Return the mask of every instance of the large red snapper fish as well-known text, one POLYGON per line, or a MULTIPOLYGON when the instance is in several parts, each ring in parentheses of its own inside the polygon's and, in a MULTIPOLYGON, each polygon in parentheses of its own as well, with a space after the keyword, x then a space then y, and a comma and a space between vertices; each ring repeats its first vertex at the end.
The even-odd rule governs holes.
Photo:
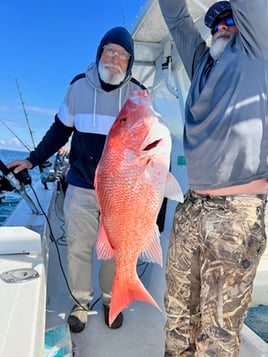
POLYGON ((113 124, 107 137, 103 153, 96 170, 95 179, 96 194, 100 209, 100 228, 96 244, 97 255, 99 259, 109 259, 115 256, 116 269, 113 283, 109 319, 110 326, 119 312, 135 300, 141 300, 149 303, 159 308, 156 302, 145 288, 137 275, 136 266, 139 256, 144 256, 145 260, 162 265, 162 250, 160 245, 159 232, 156 222, 164 197, 183 202, 183 196, 179 184, 169 171, 171 150, 171 138, 169 130, 159 115, 153 110, 151 94, 145 90, 132 92, 113 124))

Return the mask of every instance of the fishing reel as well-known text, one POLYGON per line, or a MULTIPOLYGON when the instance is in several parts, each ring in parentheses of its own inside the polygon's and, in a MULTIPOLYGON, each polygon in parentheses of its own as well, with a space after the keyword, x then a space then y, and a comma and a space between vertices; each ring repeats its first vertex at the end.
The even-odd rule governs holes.
POLYGON ((40 165, 42 169, 44 169, 48 167, 51 167, 52 165, 52 163, 48 160, 47 160, 40 165))
POLYGON ((9 182, 10 186, 14 189, 17 189, 19 183, 20 186, 25 186, 31 184, 32 182, 31 176, 29 174, 27 169, 25 169, 21 171, 18 173, 14 173, 14 169, 16 168, 11 168, 13 169, 9 170, 8 174, 4 176, 4 179, 9 182))
POLYGON ((25 169, 21 171, 20 172, 15 174, 13 171, 14 169, 12 171, 15 177, 20 183, 24 185, 28 185, 32 183, 32 180, 30 175, 29 174, 27 169, 25 169))
POLYGON ((5 192, 10 191, 10 192, 16 189, 14 188, 6 177, 2 175, 0 175, 0 205, 6 197, 5 194, 5 192))
POLYGON ((1 175, 0 176, 0 192, 7 191, 13 191, 14 189, 14 187, 12 186, 7 178, 1 175))
POLYGON ((14 190, 22 196, 31 208, 33 214, 40 214, 35 204, 32 199, 25 190, 24 186, 31 184, 32 180, 30 174, 29 176, 28 170, 25 169, 18 173, 14 174, 14 167, 11 171, 0 159, 0 171, 4 174, 0 178, 0 203, 4 197, 1 191, 12 191, 14 190))
POLYGON ((0 161, 0 168, 3 173, 3 175, 0 174, 0 202, 1 204, 5 196, 4 192, 11 192, 15 190, 21 190, 24 185, 31 184, 31 178, 27 170, 24 170, 17 174, 14 174, 12 170, 10 170, 3 164, 1 160, 0 161))
POLYGON ((15 168, 11 169, 8 169, 6 165, 0 159, 0 171, 4 174, 0 176, 0 190, 3 191, 13 191, 15 188, 18 192, 19 191, 26 185, 31 184, 32 180, 31 181, 31 176, 29 175, 28 170, 25 169, 20 172, 15 174, 14 172, 13 172, 15 168))
POLYGON ((14 189, 14 188, 10 183, 7 178, 6 178, 2 175, 0 175, 0 203, 2 203, 5 198, 5 196, 4 192, 11 191, 15 190, 14 189))
POLYGON ((0 188, 0 205, 2 203, 5 198, 5 195, 3 191, 2 192, 0 188))
POLYGON ((41 179, 42 183, 52 182, 56 181, 57 178, 54 172, 52 171, 44 170, 41 174, 41 179))

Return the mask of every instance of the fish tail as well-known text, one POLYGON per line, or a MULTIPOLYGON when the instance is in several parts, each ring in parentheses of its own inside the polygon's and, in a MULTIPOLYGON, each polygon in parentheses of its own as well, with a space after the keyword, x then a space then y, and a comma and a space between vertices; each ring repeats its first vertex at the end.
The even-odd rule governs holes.
POLYGON ((156 307, 160 310, 159 306, 143 285, 141 281, 137 278, 130 283, 117 285, 117 281, 115 277, 113 285, 112 296, 110 307, 109 320, 109 325, 111 326, 113 322, 121 311, 135 300, 140 300, 151 304, 156 307))

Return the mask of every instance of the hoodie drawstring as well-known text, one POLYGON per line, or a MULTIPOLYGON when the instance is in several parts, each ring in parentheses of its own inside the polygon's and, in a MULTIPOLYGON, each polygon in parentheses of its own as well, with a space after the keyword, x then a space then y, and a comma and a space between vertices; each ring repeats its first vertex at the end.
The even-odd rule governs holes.
POLYGON ((122 88, 120 88, 119 91, 119 113, 122 107, 122 88))
POLYGON ((97 91, 95 87, 94 89, 94 100, 93 115, 93 127, 97 126, 96 125, 96 105, 97 95, 97 91))
MULTIPOLYGON (((96 112, 97 94, 97 90, 98 89, 94 88, 94 99, 93 112, 92 123, 93 127, 96 127, 96 112)), ((122 88, 120 88, 119 91, 118 107, 118 111, 119 113, 122 107, 122 88)))

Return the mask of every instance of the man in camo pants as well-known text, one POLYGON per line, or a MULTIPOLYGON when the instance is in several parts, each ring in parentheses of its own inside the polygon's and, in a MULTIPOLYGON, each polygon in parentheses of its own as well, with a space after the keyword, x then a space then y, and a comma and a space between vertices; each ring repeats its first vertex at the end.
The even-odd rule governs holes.
POLYGON ((174 225, 170 240, 166 272, 167 276, 167 290, 165 301, 168 315, 167 332, 168 338, 167 343, 173 352, 165 356, 195 356, 194 352, 198 350, 197 356, 213 356, 217 357, 238 356, 240 340, 239 336, 243 323, 245 311, 250 301, 252 289, 252 283, 261 255, 265 248, 264 214, 265 196, 251 196, 203 197, 189 192, 184 204, 179 205, 175 214, 174 225), (178 347, 186 352, 176 352, 178 347))
POLYGON ((266 246, 265 222, 266 196, 268 185, 268 104, 267 100, 268 86, 268 0, 234 0, 217 2, 210 7, 205 16, 205 25, 211 29, 212 39, 210 48, 203 40, 188 11, 186 0, 159 0, 160 7, 186 71, 192 82, 185 105, 184 150, 187 167, 189 188, 183 204, 179 204, 175 214, 167 255, 165 306, 167 314, 165 348, 165 357, 208 357, 235 357, 239 355, 241 330, 251 297, 253 282, 258 264, 266 246))

